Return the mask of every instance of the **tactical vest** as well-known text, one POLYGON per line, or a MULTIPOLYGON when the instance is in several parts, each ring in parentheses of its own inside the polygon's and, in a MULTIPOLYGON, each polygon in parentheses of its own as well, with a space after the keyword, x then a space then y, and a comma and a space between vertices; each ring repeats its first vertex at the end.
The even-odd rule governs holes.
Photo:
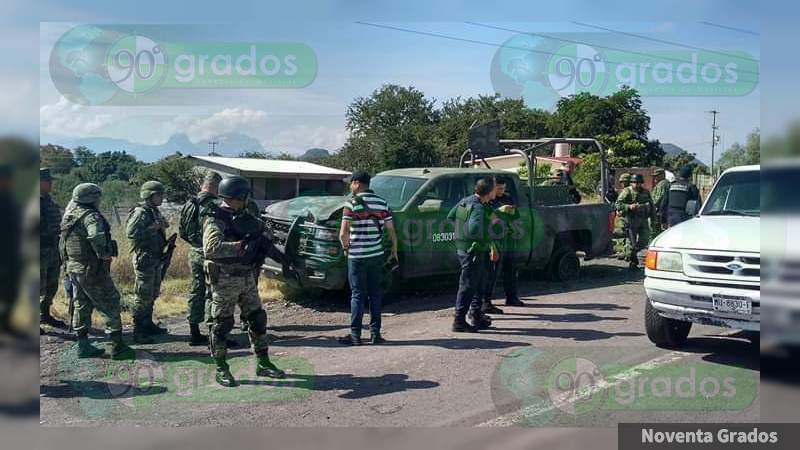
POLYGON ((261 257, 260 252, 262 247, 259 242, 264 239, 263 232, 263 222, 256 218, 246 211, 241 211, 238 215, 232 212, 213 203, 210 207, 203 211, 202 217, 210 217, 223 223, 223 237, 225 242, 248 241, 247 251, 243 255, 235 257, 214 259, 216 263, 225 264, 254 265, 261 257))
POLYGON ((79 205, 71 209, 68 209, 61 223, 60 230, 61 235, 60 244, 60 251, 62 258, 65 262, 73 261, 84 265, 91 266, 98 264, 99 260, 97 255, 87 238, 88 233, 83 223, 84 219, 91 214, 96 213, 104 232, 110 237, 110 226, 108 223, 96 209, 82 205, 79 205))
MULTIPOLYGON (((140 242, 133 242, 131 251, 141 251, 151 255, 161 255, 163 252, 167 242, 165 230, 161 229, 156 232, 150 232, 146 238, 140 242)), ((150 219, 153 224, 158 220, 160 215, 155 208, 152 208, 143 203, 140 203, 129 211, 129 221, 132 216, 133 212, 141 208, 150 219)))
POLYGON ((668 207, 672 209, 685 210, 688 201, 689 193, 689 181, 682 179, 677 179, 670 184, 669 192, 668 207))

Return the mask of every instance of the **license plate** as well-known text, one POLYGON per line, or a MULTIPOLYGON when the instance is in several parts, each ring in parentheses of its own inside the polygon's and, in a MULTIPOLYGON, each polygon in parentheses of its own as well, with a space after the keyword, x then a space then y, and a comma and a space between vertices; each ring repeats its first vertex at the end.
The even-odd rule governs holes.
POLYGON ((713 294, 712 297, 712 306, 715 311, 726 312, 731 312, 750 315, 752 311, 752 300, 746 297, 713 294))

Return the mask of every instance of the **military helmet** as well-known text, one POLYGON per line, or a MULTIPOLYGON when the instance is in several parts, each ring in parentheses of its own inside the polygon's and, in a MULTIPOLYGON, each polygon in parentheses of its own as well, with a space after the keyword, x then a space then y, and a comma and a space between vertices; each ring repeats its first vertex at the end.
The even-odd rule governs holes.
POLYGON ((47 181, 52 181, 52 177, 51 170, 48 168, 40 168, 39 177, 40 181, 49 182, 47 181))
POLYGON ((653 176, 660 176, 665 174, 665 170, 662 168, 655 168, 652 173, 653 176))
POLYGON ((644 179, 642 175, 640 174, 635 174, 631 176, 631 182, 642 183, 644 182, 644 179))
POLYGON ((94 204, 102 197, 102 190, 97 184, 91 183, 83 183, 78 185, 73 189, 72 200, 77 203, 86 204, 94 204))
POLYGON ((219 186, 218 192, 220 197, 230 199, 245 200, 250 193, 250 184, 248 180, 240 176, 232 176, 222 180, 219 186))
POLYGON ((619 178, 619 182, 621 183, 630 182, 631 178, 631 174, 627 173, 622 173, 619 178))
POLYGON ((147 181, 141 186, 140 191, 140 198, 144 200, 149 198, 155 194, 161 194, 165 193, 165 186, 161 183, 157 181, 147 181))

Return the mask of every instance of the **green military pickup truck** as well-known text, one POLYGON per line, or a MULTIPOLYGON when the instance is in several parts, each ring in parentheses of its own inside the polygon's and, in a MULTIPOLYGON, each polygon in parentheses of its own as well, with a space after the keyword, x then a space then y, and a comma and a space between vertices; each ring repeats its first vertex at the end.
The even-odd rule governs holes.
MULTIPOLYGON (((589 259, 609 253, 614 221, 613 207, 606 202, 573 204, 566 185, 547 186, 537 185, 535 180, 522 180, 516 173, 489 168, 484 168, 411 168, 386 171, 373 176, 370 188, 386 200, 393 213, 399 241, 399 268, 387 276, 387 282, 455 275, 459 270, 455 247, 455 226, 446 216, 459 200, 472 193, 475 182, 482 177, 493 177, 506 180, 507 191, 518 206, 520 218, 509 225, 509 230, 494 230, 499 234, 505 232, 511 237, 507 248, 513 251, 520 267, 548 270, 555 279, 566 281, 578 277, 581 257, 589 259)), ((337 237, 346 196, 321 196, 317 197, 300 197, 275 203, 266 208, 264 217, 277 245, 297 261, 301 286, 333 290, 344 289, 347 284, 347 262, 337 237)), ((601 152, 603 173, 607 173, 604 149, 594 139, 541 139, 520 141, 499 141, 505 145, 524 144, 525 150, 511 149, 505 152, 523 155, 530 173, 535 173, 535 149, 558 142, 590 144, 597 145, 601 152)), ((268 259, 264 267, 267 275, 297 280, 298 277, 287 277, 280 265, 268 259)), ((601 186, 607 186, 608 177, 601 175, 601 186)))

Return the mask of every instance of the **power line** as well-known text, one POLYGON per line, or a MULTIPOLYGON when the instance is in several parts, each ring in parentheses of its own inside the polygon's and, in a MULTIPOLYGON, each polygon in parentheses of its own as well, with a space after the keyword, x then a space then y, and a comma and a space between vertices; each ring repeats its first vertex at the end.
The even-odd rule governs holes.
MULTIPOLYGON (((681 59, 658 55, 615 47, 611 47, 584 41, 573 40, 569 39, 551 36, 546 34, 512 29, 498 26, 467 21, 467 24, 475 26, 523 34, 527 34, 553 40, 585 45, 598 48, 623 52, 656 59, 668 60, 681 63, 690 63, 693 61, 688 61, 681 59)), ((758 72, 744 70, 740 70, 740 73, 745 73, 759 76, 758 72)), ((624 62, 605 61, 617 64, 629 64, 624 62)))
MULTIPOLYGON (((356 24, 391 30, 420 35, 476 44, 480 45, 519 50, 527 52, 531 52, 551 56, 562 56, 558 53, 535 49, 528 47, 522 47, 510 45, 503 43, 497 43, 447 35, 447 34, 428 32, 406 28, 360 21, 355 21, 356 24)), ((615 66, 626 66, 630 63, 623 63, 606 61, 607 64, 615 66)), ((679 70, 669 69, 666 73, 679 74, 679 70)))
POLYGON ((577 25, 605 31, 628 36, 660 43, 675 46, 687 48, 695 50, 708 52, 732 58, 736 58, 756 63, 760 63, 760 60, 708 49, 704 48, 682 43, 655 38, 638 34, 621 31, 596 25, 573 21, 573 23, 577 25))
POLYGON ((714 177, 714 171, 715 149, 718 138, 717 131, 719 127, 717 125, 716 118, 720 111, 714 110, 706 111, 712 114, 713 118, 712 123, 711 160, 711 176, 714 177))
POLYGON ((705 21, 701 21, 702 24, 709 26, 738 32, 758 36, 760 36, 760 33, 753 31, 745 29, 724 25, 714 23, 705 21))

